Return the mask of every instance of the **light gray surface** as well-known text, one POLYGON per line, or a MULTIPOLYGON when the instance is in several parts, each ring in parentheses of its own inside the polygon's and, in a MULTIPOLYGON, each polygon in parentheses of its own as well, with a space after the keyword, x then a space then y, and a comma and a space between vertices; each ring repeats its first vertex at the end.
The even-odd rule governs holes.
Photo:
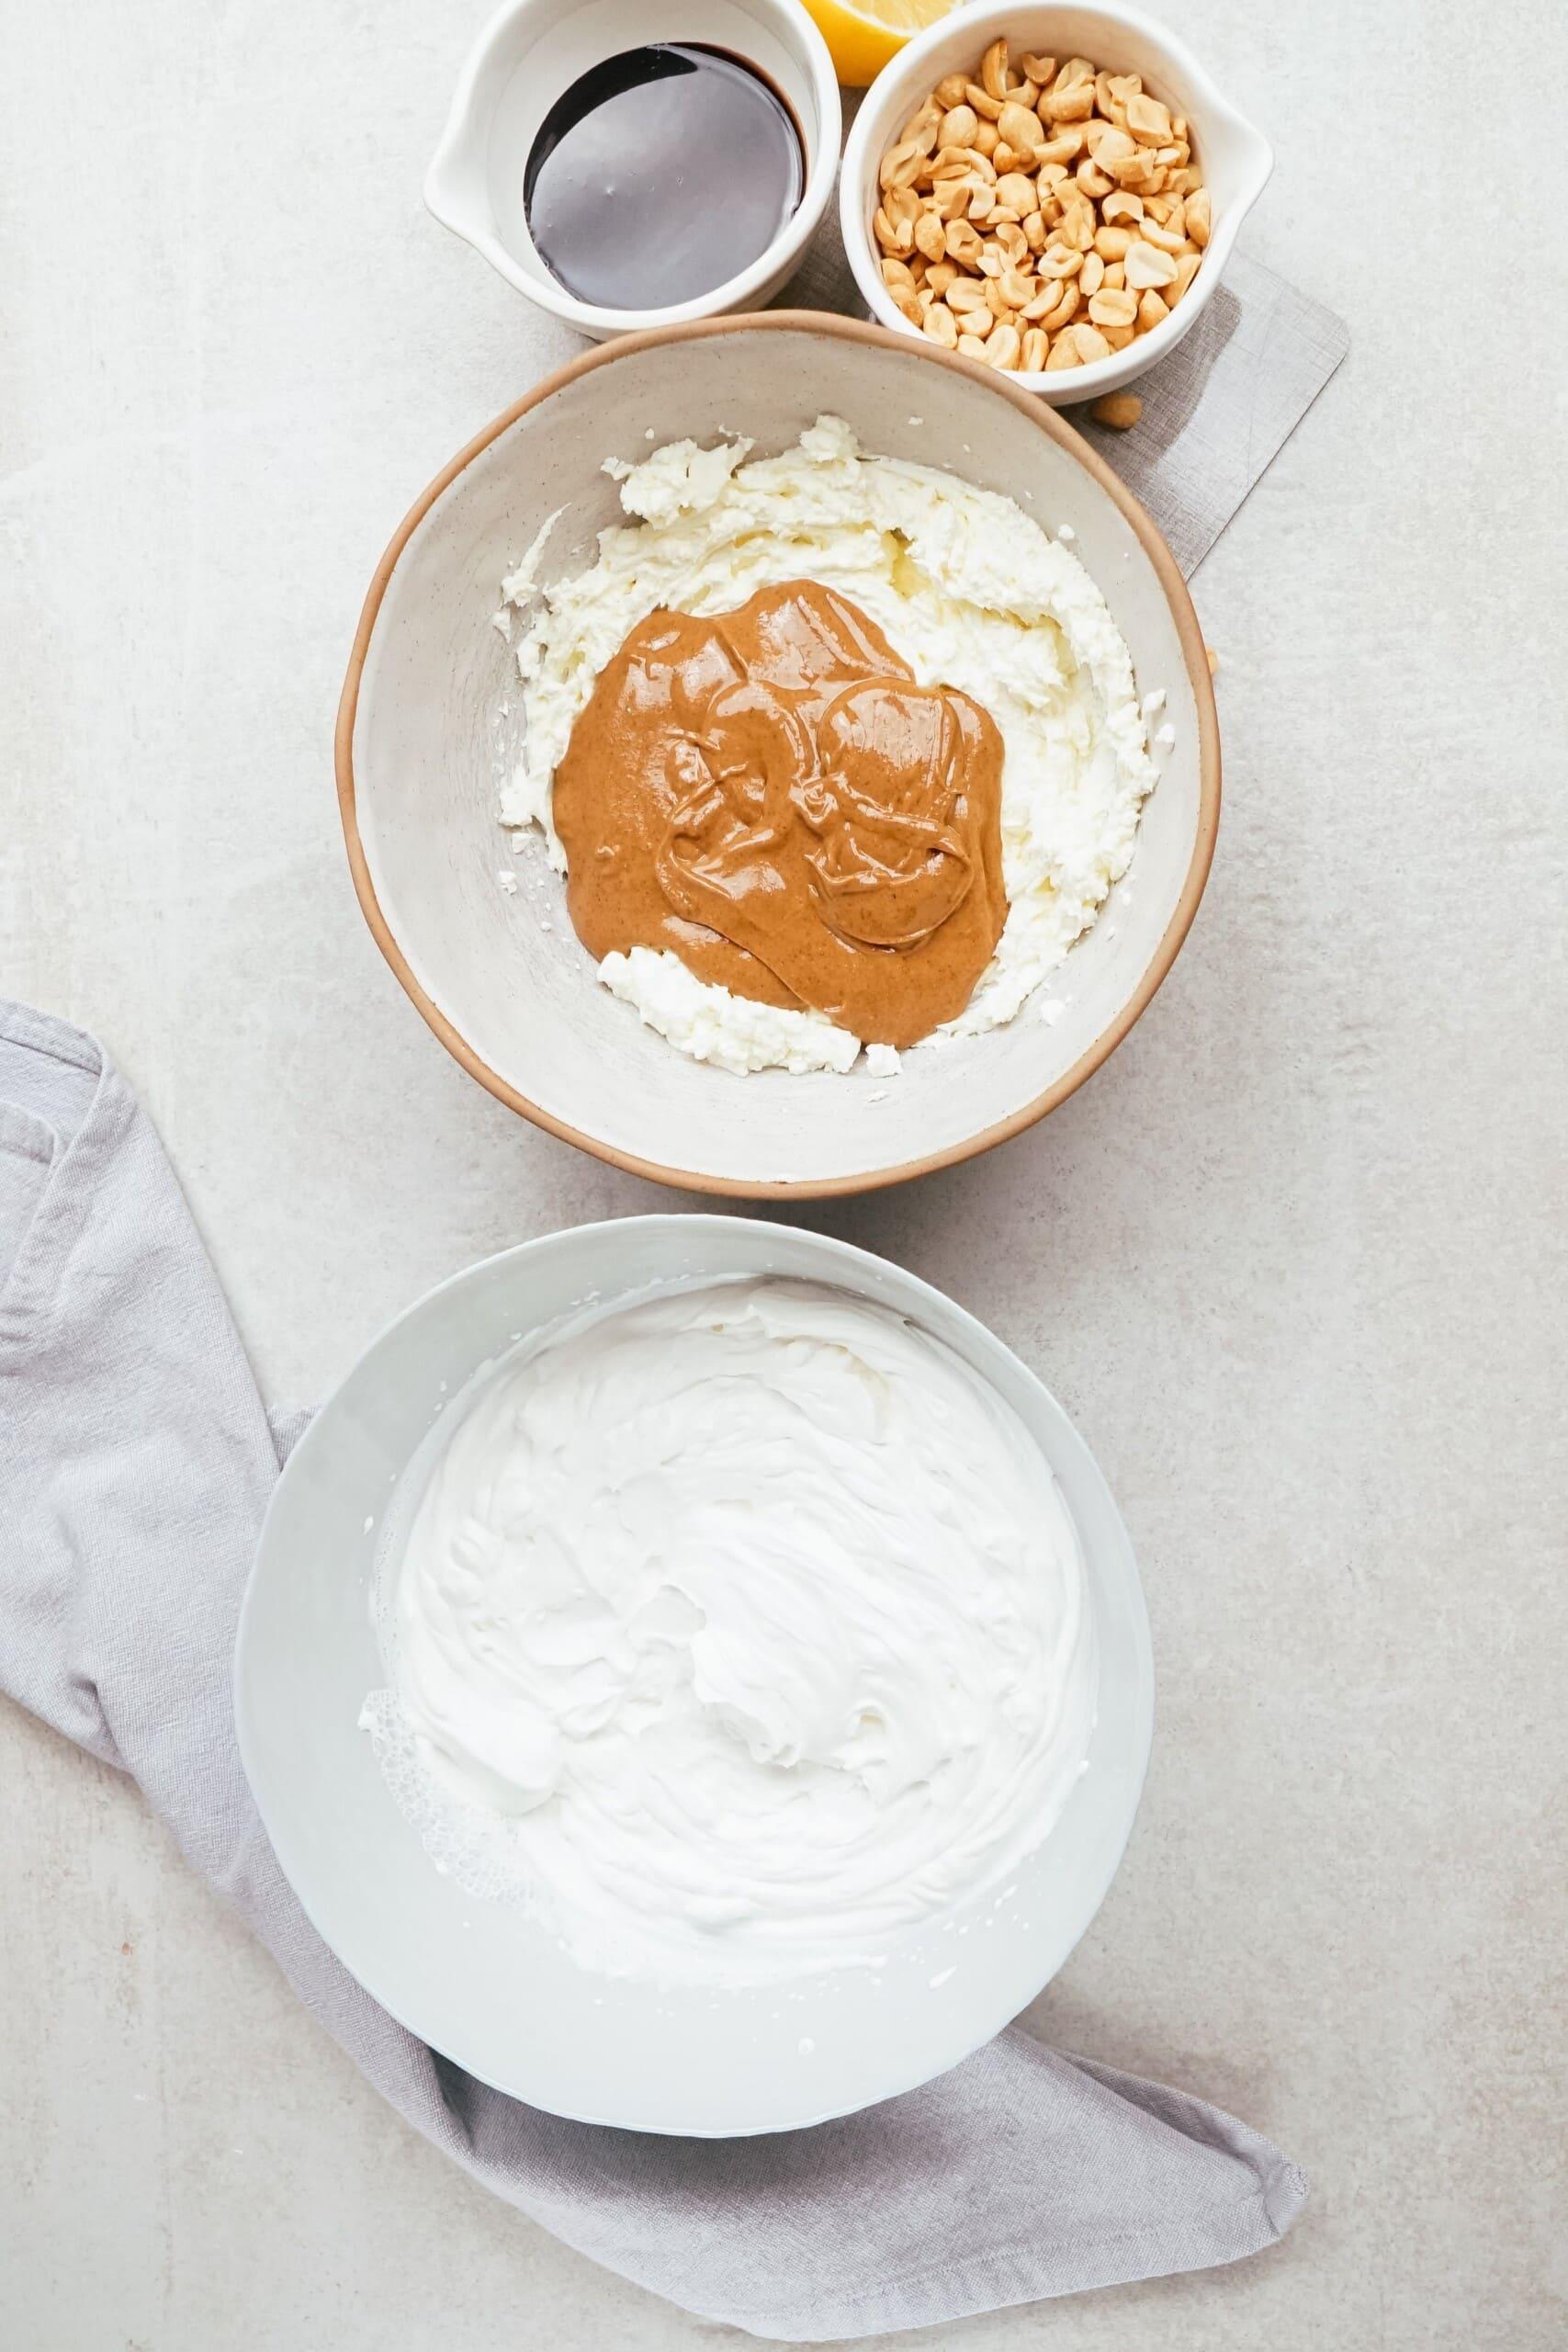
POLYGON ((816 2343, 894 2332, 1080 2290, 1225 2264, 1275 2243, 1303 2206, 1300 2168, 1243 2122, 1184 2092, 1052 2051, 1010 2018, 1092 1915, 1126 1839, 1152 1731, 1152 1649, 1128 1541, 1096 1464, 1056 1406, 990 1333, 904 1270, 813 1230, 728 1216, 630 1218, 555 1231, 468 1267, 395 1322, 323 1406, 277 1477, 283 1448, 166 1155, 121 1074, 84 1031, 0 999, 0 1689, 104 1763, 124 1766, 189 1861, 252 1928, 307 2008, 409 2124, 507 2201, 618 2275, 724 2324, 816 2343), (558 1307, 677 1277, 754 1269, 759 1254, 776 1271, 824 1271, 927 1324, 1015 1407, 1049 1461, 1082 1542, 1100 1667, 1100 1717, 1077 1788, 1041 1853, 1020 1867, 1010 1926, 982 1896, 935 1949, 890 1948, 874 1981, 726 2001, 599 1989, 503 1906, 474 1903, 429 1868, 354 1727, 376 1666, 362 1574, 404 1467, 480 1363, 558 1307), (826 2096, 867 2103, 830 2122, 767 2131, 756 2101, 801 2101, 813 2072, 826 2096), (558 2105, 614 2107, 623 2129, 574 2122, 489 2088, 465 2060, 558 2105), (674 2101, 706 2139, 659 2136, 674 2101), (930 2081, 891 2098, 889 2069, 930 2081), (963 1992, 990 1984, 990 2023, 963 1992))
MULTIPOLYGON (((1563 2330, 1562 2140, 1563 1446, 1552 1284, 1561 1283, 1564 663, 1562 375, 1568 250, 1510 175, 1455 164, 1474 17, 1411 1, 1252 11, 1193 0, 1184 29, 1280 153, 1248 245, 1351 319, 1352 356, 1197 578, 1199 612, 1220 657, 1227 803, 1211 893, 1172 978, 1127 1046, 1047 1125, 976 1167, 814 1218, 948 1286, 1042 1370, 1093 1443, 1128 1517, 1148 1586, 1163 1698, 1150 1790, 1123 1874, 1042 2018, 1050 2037, 1234 2105, 1308 2167, 1314 2201, 1283 2246, 1239 2268, 926 2332, 943 2352, 1247 2352, 1348 2346, 1546 2352, 1563 2330), (1529 300, 1473 305, 1528 238, 1529 300)), ((396 1306, 468 1256, 561 1222, 671 1199, 527 1130, 472 1086, 418 1023, 358 922, 342 860, 330 781, 330 718, 362 589, 396 514, 468 433, 569 345, 418 211, 417 179, 483 4, 6 11, 0 527, 6 705, 0 758, 0 985, 100 1028, 159 1119, 271 1394, 316 1394, 396 1306)), ((210 2352, 210 2346, 679 2352, 726 2338, 600 2273, 471 2186, 378 2103, 115 1777, 6 1710, 0 1909, 1 2338, 34 2352, 210 2352)), ((1529 153, 1568 44, 1551 0, 1532 0, 1473 61, 1495 151, 1529 153)))

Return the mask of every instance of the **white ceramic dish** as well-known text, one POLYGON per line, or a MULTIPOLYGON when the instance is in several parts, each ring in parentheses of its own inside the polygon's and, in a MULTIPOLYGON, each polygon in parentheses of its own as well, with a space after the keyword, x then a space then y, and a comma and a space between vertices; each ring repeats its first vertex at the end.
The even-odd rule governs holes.
POLYGON ((347 1967, 395 2018, 471 2074, 535 2105, 585 2120, 665 2132, 727 2136, 803 2125, 896 2095, 950 2067, 1000 2030, 1062 1965, 1099 1908, 1130 1834, 1151 1744, 1153 1690, 1148 1631, 1134 1560, 1115 1505, 1086 1445, 1040 1382, 987 1329, 941 1294, 881 1259, 807 1231, 725 1216, 649 1216, 558 1232, 475 1265, 434 1291, 374 1341, 291 1454, 269 1510, 242 1614, 236 1664, 236 1717, 243 1765, 277 1859, 314 1926, 347 1967), (788 1274, 834 1283, 908 1315, 954 1349, 1014 1408, 1051 1464, 1083 1541, 1100 1657, 1099 1716, 1086 1771, 1056 1827, 1021 1870, 1012 1899, 981 1898, 938 1924, 890 1942, 887 1965, 744 1990, 678 1992, 586 1973, 514 1905, 475 1901, 434 1867, 386 1788, 356 1715, 382 1675, 367 1605, 378 1535, 395 1486, 445 1400, 521 1333, 595 1297, 612 1301, 649 1287, 751 1274, 788 1274))
POLYGON ((1217 288, 1244 217, 1269 181, 1272 153, 1261 134, 1225 100, 1189 50, 1164 28, 1134 9, 1101 0, 1093 6, 1038 6, 995 5, 957 10, 910 42, 877 78, 854 120, 844 154, 840 198, 844 249, 861 292, 875 319, 904 335, 922 340, 894 305, 882 280, 873 228, 881 159, 924 97, 950 72, 970 73, 994 40, 1006 36, 1015 56, 1027 51, 1062 60, 1077 54, 1110 71, 1140 73, 1147 90, 1190 121, 1195 160, 1203 171, 1213 199, 1213 231, 1203 261, 1188 294, 1162 324, 1106 360, 1054 373, 1017 371, 1009 378, 1056 406, 1089 401, 1128 383, 1163 357, 1190 330, 1217 288))
POLYGON ((506 0, 482 31, 462 69, 444 133, 424 182, 425 203, 436 219, 476 248, 506 280, 533 301, 597 340, 630 330, 758 308, 776 293, 801 258, 829 201, 840 155, 842 115, 838 86, 823 37, 795 0, 506 0), (638 310, 610 309, 581 301, 554 277, 534 245, 523 208, 524 169, 537 130, 554 101, 589 68, 619 52, 655 41, 687 41, 722 49, 753 65, 782 92, 794 112, 806 149, 806 181, 800 205, 763 254, 746 270, 684 304, 638 310))
POLYGON ((571 363, 485 430, 423 493, 381 560, 362 616, 338 718, 337 781, 350 859, 364 912, 395 972, 438 1037, 495 1095, 556 1134, 659 1181, 741 1195, 808 1195, 859 1190, 956 1161, 1022 1128, 1068 1095, 1125 1035, 1172 963, 1203 888, 1218 820, 1219 757, 1213 690, 1186 586, 1153 526, 1111 473, 1047 408, 990 369, 845 320, 777 311, 624 340, 571 363), (585 566, 602 527, 624 517, 604 459, 638 457, 666 439, 748 433, 764 453, 788 446, 825 409, 849 419, 867 449, 935 464, 1012 496, 1051 527, 1066 526, 1128 640, 1141 690, 1164 689, 1174 734, 1127 878, 1043 994, 1059 1009, 1053 1026, 1030 1006, 1010 1025, 933 1053, 916 1048, 890 1084, 866 1072, 735 1075, 687 1059, 598 985, 538 842, 513 854, 497 822, 498 786, 518 753, 520 697, 512 650, 491 624, 502 578, 557 507, 544 576, 585 566), (504 895, 497 868, 515 866, 521 888, 504 895))

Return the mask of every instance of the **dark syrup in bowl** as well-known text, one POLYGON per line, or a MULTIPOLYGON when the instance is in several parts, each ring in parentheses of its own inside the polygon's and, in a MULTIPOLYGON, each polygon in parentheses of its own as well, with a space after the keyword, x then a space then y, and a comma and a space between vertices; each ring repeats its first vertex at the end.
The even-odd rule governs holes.
POLYGON ((622 52, 590 69, 556 99, 536 134, 525 171, 525 212, 533 243, 553 276, 576 298, 603 308, 657 310, 697 299, 748 268, 763 254, 801 202, 806 158, 799 129, 784 99, 757 70, 721 51, 696 44, 659 43, 622 52))

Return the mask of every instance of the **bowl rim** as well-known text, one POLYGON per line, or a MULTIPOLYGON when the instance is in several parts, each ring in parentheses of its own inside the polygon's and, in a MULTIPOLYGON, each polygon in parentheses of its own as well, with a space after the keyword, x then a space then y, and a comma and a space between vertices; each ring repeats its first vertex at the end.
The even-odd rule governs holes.
MULTIPOLYGON (((1107 26, 1133 33, 1178 63, 1202 95, 1205 129, 1220 121, 1248 153, 1249 167, 1243 189, 1216 223, 1189 298, 1147 334, 1105 358, 1065 371, 1007 371, 1012 380, 1054 404, 1077 405, 1132 381, 1164 358, 1190 331, 1216 291, 1243 223, 1271 176, 1274 154, 1267 139, 1218 86, 1197 54, 1168 27, 1119 0, 1070 0, 1072 13, 1100 17, 1107 26)), ((863 218, 867 182, 882 159, 871 153, 873 107, 868 102, 858 110, 846 141, 839 190, 840 226, 847 262, 862 298, 877 319, 903 340, 930 341, 897 311, 880 278, 874 246, 863 218)), ((925 71, 925 60, 964 24, 983 45, 1025 14, 1028 0, 989 0, 989 4, 940 17, 900 50, 867 96, 897 116, 892 101, 902 88, 906 99, 925 71)), ((1035 0, 1043 13, 1050 0, 1035 0)))
POLYGON ((1192 923, 1212 866, 1221 803, 1221 758, 1217 714, 1203 638, 1187 585, 1157 526, 1102 458, 1047 404, 987 365, 867 322, 807 310, 777 310, 644 330, 587 350, 547 375, 465 445, 419 495, 397 528, 373 574, 355 635, 337 714, 334 739, 336 790, 351 876, 362 912, 384 959, 427 1025, 457 1061, 496 1099, 539 1128, 618 1169, 670 1187, 732 1199, 803 1200, 857 1195, 958 1165, 1027 1130, 1065 1101, 1100 1068, 1140 1018, 1167 977, 1192 923), (739 1178, 655 1162, 581 1130, 522 1094, 483 1059, 420 985, 379 903, 357 820, 354 739, 365 662, 389 582, 403 551, 433 506, 469 464, 516 422, 567 385, 626 355, 671 343, 726 334, 777 332, 823 334, 955 370, 1012 405, 1077 461, 1122 512, 1154 566, 1174 621, 1198 716, 1200 801, 1191 856, 1171 919, 1127 1001, 1065 1073, 1021 1109, 953 1145, 864 1173, 797 1180, 739 1178))
MULTIPOLYGON (((920 1311, 932 1302, 982 1344, 999 1350, 1058 1421, 1102 1497, 1124 1565, 1123 1595, 1129 1609, 1134 1670, 1128 1690, 1127 1717, 1135 1760, 1123 1820, 1100 1852, 1089 1901, 1075 1938, 1032 1999, 1059 1977, 1101 1913, 1126 1858, 1146 1791, 1157 1718, 1158 1689, 1151 1620, 1138 1555, 1117 1495, 1079 1422, 1032 1362, 960 1297, 890 1256, 813 1227, 710 1210, 656 1209, 553 1227, 470 1261, 432 1284, 380 1326, 333 1384, 287 1458, 270 1496, 242 1590, 228 1680, 243 1776, 279 1869, 309 1922, 340 1967, 404 2030, 425 2041, 424 2027, 344 1957, 311 1885, 285 1810, 276 1804, 257 1737, 252 1668, 253 1634, 265 1560, 276 1547, 276 1530, 301 1470, 321 1445, 323 1430, 372 1357, 398 1332, 427 1314, 435 1303, 525 1256, 546 1253, 623 1227, 638 1227, 671 1239, 697 1228, 740 1227, 761 1247, 773 1235, 822 1255, 822 1282, 877 1306, 874 1278, 878 1272, 913 1295, 920 1311)), ((440 2052, 477 2081, 565 2120, 611 2129, 650 2131, 658 2136, 705 2139, 758 2138, 805 2129, 869 2109, 835 2101, 782 2120, 738 2130, 630 2124, 613 2115, 547 2107, 464 2058, 440 2052)), ((886 2097, 904 2097, 968 2060, 1009 2026, 1003 2014, 962 2054, 886 2097)), ((1069 1505, 1071 1517, 1089 1568, 1083 1528, 1069 1505)), ((1046 1456, 1052 1478, 1061 1483, 1055 1463, 1046 1456)))

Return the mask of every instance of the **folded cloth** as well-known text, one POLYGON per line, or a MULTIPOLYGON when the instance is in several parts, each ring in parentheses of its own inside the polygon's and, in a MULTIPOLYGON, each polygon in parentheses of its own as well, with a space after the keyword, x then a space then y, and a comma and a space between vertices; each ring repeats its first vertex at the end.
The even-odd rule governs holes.
POLYGON ((1303 2177, 1267 2139, 1195 2098, 1045 2048, 1017 2029, 926 2087, 838 2122, 743 2142, 681 2141, 566 2122, 471 2080, 399 2027, 339 1964, 305 1919, 271 1852, 243 1780, 232 1727, 230 1674, 242 1589, 281 1453, 215 1276, 152 1125, 99 1046, 77 1029, 0 1001, 0 1683, 28 1708, 137 1781, 193 1862, 259 1934, 309 2007, 402 2116, 492 2189, 582 2253, 702 2316, 793 2342, 875 2335, 1079 2290, 1227 2262, 1276 2242, 1303 2202, 1303 2177))

